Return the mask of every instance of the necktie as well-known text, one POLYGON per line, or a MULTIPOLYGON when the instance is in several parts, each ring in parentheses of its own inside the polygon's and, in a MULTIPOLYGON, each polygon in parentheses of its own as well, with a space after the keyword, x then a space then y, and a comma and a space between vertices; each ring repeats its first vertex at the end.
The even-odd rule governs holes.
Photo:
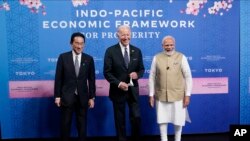
POLYGON ((126 67, 128 68, 129 60, 128 51, 127 53, 127 48, 125 46, 124 50, 125 49, 124 55, 124 59, 126 67))
POLYGON ((76 54, 75 61, 75 71, 77 77, 79 73, 79 65, 78 56, 76 54))

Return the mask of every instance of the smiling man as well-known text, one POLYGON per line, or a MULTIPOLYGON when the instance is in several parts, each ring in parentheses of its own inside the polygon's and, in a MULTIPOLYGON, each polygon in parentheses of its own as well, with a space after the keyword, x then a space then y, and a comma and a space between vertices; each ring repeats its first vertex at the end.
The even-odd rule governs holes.
POLYGON ((154 107, 154 102, 156 98, 157 122, 159 125, 161 137, 161 141, 168 141, 167 132, 167 124, 170 123, 174 124, 175 134, 175 141, 181 141, 181 136, 182 128, 185 124, 185 120, 190 121, 188 114, 186 109, 190 102, 190 99, 192 87, 192 77, 190 68, 187 59, 184 54, 180 53, 175 50, 175 41, 174 37, 170 36, 165 36, 162 41, 162 45, 163 51, 155 55, 152 62, 149 78, 149 103, 151 107, 154 107))
POLYGON ((61 141, 70 141, 70 132, 73 112, 76 116, 76 124, 78 132, 78 141, 85 141, 86 139, 87 114, 88 108, 94 108, 94 101, 96 89, 95 80, 95 70, 93 58, 89 55, 83 52, 84 47, 85 43, 85 36, 81 33, 77 32, 72 34, 70 42, 72 50, 68 52, 60 54, 57 64, 55 78, 55 83, 54 92, 55 102, 56 106, 61 109, 61 141))
POLYGON ((141 118, 139 104, 139 88, 138 79, 142 77, 144 73, 144 67, 142 58, 142 54, 140 49, 130 44, 131 36, 131 32, 130 27, 126 25, 118 26, 117 36, 120 42, 108 48, 105 53, 104 64, 103 72, 106 79, 110 84, 109 96, 113 104, 115 124, 117 137, 117 141, 126 141, 126 128, 125 116, 126 118, 125 112, 126 104, 128 104, 129 111, 129 115, 131 126, 131 131, 132 141, 140 141, 139 136, 140 138, 140 128, 141 118))

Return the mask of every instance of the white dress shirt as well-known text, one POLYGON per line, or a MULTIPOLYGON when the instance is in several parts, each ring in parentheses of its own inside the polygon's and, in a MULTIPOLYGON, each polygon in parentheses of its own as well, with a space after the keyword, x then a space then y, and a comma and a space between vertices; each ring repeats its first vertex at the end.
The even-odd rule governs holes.
POLYGON ((76 56, 78 56, 78 60, 79 64, 78 63, 80 69, 81 59, 82 53, 78 54, 78 55, 73 51, 72 50, 74 65, 75 63, 76 56))

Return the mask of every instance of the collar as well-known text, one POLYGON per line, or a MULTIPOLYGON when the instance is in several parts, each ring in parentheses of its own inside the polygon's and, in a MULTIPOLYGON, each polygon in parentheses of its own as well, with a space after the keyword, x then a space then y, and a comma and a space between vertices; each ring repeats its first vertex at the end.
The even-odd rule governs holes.
MULTIPOLYGON (((119 42, 120 47, 123 51, 125 47, 125 46, 120 43, 122 42, 119 42)), ((129 45, 126 46, 126 47, 129 52, 129 45)))
POLYGON ((82 55, 82 53, 78 54, 78 56, 72 49, 72 54, 74 59, 77 55, 79 60, 80 59, 82 55))

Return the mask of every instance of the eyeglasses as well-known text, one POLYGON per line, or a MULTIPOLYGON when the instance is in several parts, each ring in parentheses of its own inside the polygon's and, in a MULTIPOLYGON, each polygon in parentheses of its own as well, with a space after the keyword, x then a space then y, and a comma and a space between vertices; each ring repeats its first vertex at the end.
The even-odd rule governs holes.
POLYGON ((163 46, 169 47, 170 46, 174 46, 174 44, 167 44, 163 46))

